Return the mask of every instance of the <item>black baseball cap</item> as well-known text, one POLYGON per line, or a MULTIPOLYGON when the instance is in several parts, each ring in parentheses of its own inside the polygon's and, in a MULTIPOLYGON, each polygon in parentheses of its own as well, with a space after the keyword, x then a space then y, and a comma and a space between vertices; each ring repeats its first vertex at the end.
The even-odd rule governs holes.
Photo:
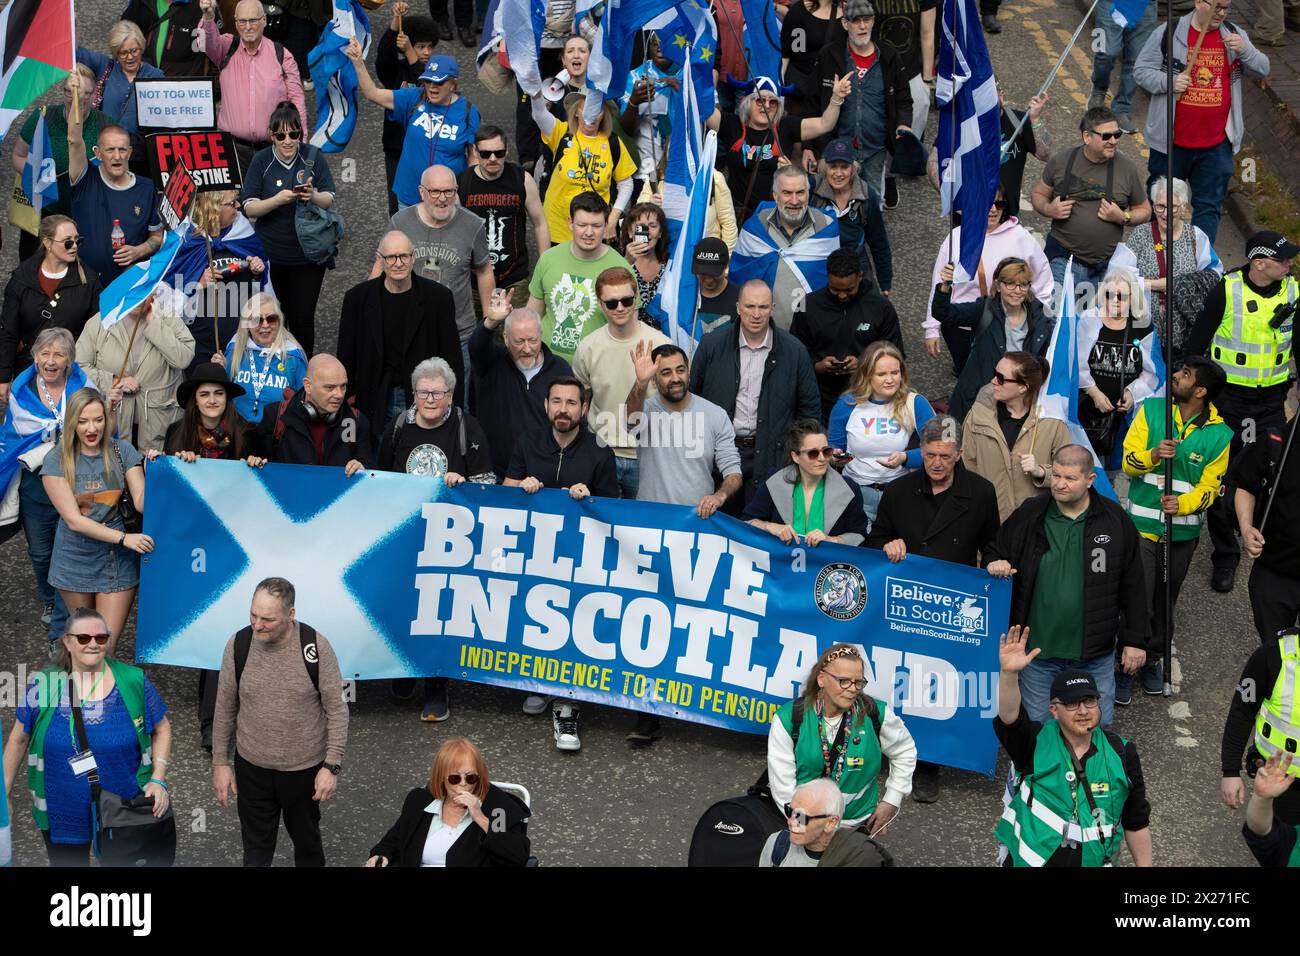
POLYGON ((1092 675, 1087 671, 1079 669, 1068 669, 1057 674, 1050 687, 1050 700, 1070 704, 1089 698, 1101 698, 1096 682, 1092 675))
POLYGON ((714 277, 720 276, 727 272, 729 261, 729 252, 726 244, 723 240, 713 237, 705 237, 696 245, 693 259, 692 270, 693 274, 714 277))
POLYGON ((1246 256, 1248 260, 1258 258, 1270 258, 1281 261, 1286 261, 1300 254, 1300 246, 1287 240, 1282 234, 1274 231, 1261 231, 1255 233, 1248 238, 1246 244, 1246 256))

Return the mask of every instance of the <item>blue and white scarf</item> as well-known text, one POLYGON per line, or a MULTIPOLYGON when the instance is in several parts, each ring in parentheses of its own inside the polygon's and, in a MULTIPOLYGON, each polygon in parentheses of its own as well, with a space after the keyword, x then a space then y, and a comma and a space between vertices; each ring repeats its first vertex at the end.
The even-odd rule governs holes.
POLYGON ((833 216, 822 229, 787 246, 778 246, 765 225, 776 212, 776 204, 770 200, 760 204, 743 226, 730 262, 729 279, 739 284, 752 279, 760 279, 775 287, 779 265, 785 263, 808 294, 827 284, 827 257, 840 246, 838 222, 833 216))
POLYGON ((0 503, 0 527, 11 523, 18 518, 17 497, 22 457, 42 445, 56 443, 63 427, 63 415, 69 397, 78 390, 91 385, 82 369, 74 362, 70 367, 68 380, 56 412, 45 405, 30 386, 38 373, 36 365, 31 365, 15 378, 12 385, 6 418, 0 428, 0 489, 4 493, 0 503))

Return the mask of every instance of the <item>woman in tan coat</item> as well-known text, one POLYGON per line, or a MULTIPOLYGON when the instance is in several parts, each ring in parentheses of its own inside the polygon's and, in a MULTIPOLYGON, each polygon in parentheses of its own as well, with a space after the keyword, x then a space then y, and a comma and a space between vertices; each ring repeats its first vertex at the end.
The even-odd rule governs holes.
POLYGON ((1065 423, 1055 418, 1040 418, 1037 407, 1038 393, 1048 374, 1048 362, 1028 352, 1008 352, 998 361, 992 381, 981 389, 965 420, 963 432, 962 459, 967 468, 990 481, 997 494, 1000 521, 1004 521, 1023 502, 1050 486, 1052 459, 1056 450, 1072 441, 1065 423))
POLYGON ((183 307, 168 290, 159 290, 106 330, 98 314, 89 319, 77 343, 76 360, 97 388, 110 399, 119 435, 143 452, 153 449, 162 450, 167 428, 182 415, 175 395, 185 369, 194 357, 195 342, 183 319, 183 307))

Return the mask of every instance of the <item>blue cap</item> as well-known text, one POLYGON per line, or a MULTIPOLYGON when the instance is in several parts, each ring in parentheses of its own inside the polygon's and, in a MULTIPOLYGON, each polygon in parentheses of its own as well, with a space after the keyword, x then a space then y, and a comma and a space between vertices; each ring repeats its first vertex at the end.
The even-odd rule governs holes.
POLYGON ((435 55, 430 58, 419 78, 419 82, 429 82, 440 84, 450 79, 459 77, 459 67, 457 62, 453 57, 444 55, 435 55))

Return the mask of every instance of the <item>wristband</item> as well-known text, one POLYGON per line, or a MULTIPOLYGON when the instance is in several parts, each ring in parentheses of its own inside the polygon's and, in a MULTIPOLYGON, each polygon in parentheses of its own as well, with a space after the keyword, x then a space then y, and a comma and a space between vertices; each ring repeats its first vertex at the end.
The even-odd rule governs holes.
POLYGON ((124 546, 125 539, 127 535, 125 532, 121 532, 121 537, 118 543, 118 546, 124 546))
POLYGON ((148 782, 161 786, 165 791, 169 791, 169 785, 165 782, 156 778, 151 778, 148 782))

